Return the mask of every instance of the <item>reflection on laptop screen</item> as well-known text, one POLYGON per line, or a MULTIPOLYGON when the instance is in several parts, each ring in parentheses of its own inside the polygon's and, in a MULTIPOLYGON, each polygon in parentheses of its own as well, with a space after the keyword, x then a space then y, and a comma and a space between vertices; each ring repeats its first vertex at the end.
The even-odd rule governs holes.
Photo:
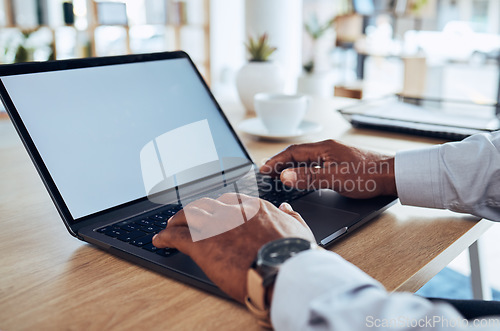
MULTIPOLYGON (((141 167, 140 153, 144 146, 165 133, 192 123, 207 120, 218 157, 222 159, 234 157, 248 159, 187 59, 171 59, 166 60, 105 66, 2 77, 2 81, 52 177, 72 215, 76 219, 141 198, 146 196, 141 167)), ((187 150, 197 141, 178 139, 174 150, 187 150)), ((177 155, 169 155, 171 162, 175 163, 177 155)))

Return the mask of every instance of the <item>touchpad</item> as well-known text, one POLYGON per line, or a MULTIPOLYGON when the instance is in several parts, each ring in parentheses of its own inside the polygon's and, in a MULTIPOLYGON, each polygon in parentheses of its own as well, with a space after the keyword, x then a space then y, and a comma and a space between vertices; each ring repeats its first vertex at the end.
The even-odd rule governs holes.
POLYGON ((338 231, 347 227, 349 227, 358 221, 360 217, 359 214, 346 211, 307 201, 300 199, 292 203, 293 209, 299 213, 310 227, 318 243, 338 231))

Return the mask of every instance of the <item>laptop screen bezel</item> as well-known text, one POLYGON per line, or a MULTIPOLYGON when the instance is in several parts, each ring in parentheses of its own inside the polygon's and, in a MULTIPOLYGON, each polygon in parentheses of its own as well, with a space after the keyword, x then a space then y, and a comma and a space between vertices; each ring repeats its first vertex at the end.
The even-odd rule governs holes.
POLYGON ((132 216, 137 212, 158 208, 158 206, 148 201, 147 197, 137 199, 77 219, 73 218, 61 194, 49 172, 31 137, 5 87, 1 78, 7 76, 77 69, 142 62, 178 59, 186 59, 196 73, 206 91, 228 127, 231 133, 250 163, 254 162, 237 135, 205 81, 188 54, 182 51, 174 52, 166 52, 105 57, 76 59, 42 62, 35 62, 4 65, 0 66, 0 97, 26 149, 66 226, 71 234, 78 237, 77 233, 80 228, 105 220, 113 221, 132 216))

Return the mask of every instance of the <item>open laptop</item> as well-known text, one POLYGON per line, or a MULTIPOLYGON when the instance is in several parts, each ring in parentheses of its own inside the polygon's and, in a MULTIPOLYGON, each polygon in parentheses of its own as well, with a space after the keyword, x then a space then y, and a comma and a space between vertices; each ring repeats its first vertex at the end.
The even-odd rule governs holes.
POLYGON ((0 66, 0 93, 3 103, 70 234, 118 256, 171 277, 219 295, 224 295, 189 257, 172 249, 158 249, 151 244, 151 237, 166 226, 168 219, 190 201, 219 192, 232 185, 244 194, 249 187, 235 183, 253 172, 258 195, 277 205, 286 200, 306 219, 320 245, 326 246, 378 215, 395 201, 395 197, 383 197, 367 200, 354 200, 342 197, 331 190, 280 192, 280 182, 256 174, 256 167, 188 55, 183 52, 161 53, 8 65, 0 66))

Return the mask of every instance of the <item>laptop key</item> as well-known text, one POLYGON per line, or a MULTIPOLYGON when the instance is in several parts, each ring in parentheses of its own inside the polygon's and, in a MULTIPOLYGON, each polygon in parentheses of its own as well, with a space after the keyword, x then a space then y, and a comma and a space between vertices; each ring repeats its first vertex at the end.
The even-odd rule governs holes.
POLYGON ((156 252, 159 255, 166 257, 170 256, 177 252, 177 250, 176 249, 168 248, 165 248, 161 249, 157 249, 156 252))
POLYGON ((108 226, 95 230, 100 233, 104 233, 113 229, 113 227, 111 226, 108 226))
POLYGON ((147 244, 143 246, 142 247, 142 248, 151 252, 155 252, 159 249, 151 243, 150 243, 148 244, 147 244))
POLYGON ((159 221, 167 219, 167 216, 166 215, 158 214, 156 215, 154 215, 148 218, 151 220, 154 221, 159 221))
POLYGON ((166 221, 168 220, 164 220, 162 221, 156 221, 154 224, 159 227, 163 229, 166 227, 168 222, 166 221))
POLYGON ((148 225, 141 229, 142 231, 150 233, 156 233, 162 230, 163 229, 155 225, 148 225))
POLYGON ((129 242, 137 238, 144 236, 145 234, 144 232, 135 230, 137 231, 135 231, 127 233, 125 233, 117 237, 117 239, 122 241, 129 242))
POLYGON ((122 230, 118 228, 119 229, 116 229, 112 228, 108 230, 103 233, 105 234, 112 237, 118 237, 124 234, 128 233, 128 231, 122 230))
POLYGON ((130 244, 140 247, 151 243, 154 235, 154 233, 152 234, 148 234, 148 235, 137 238, 130 242, 130 244))
POLYGON ((176 214, 179 211, 176 209, 172 209, 162 212, 162 215, 164 215, 168 218, 176 214))
POLYGON ((154 221, 146 219, 143 219, 136 222, 136 224, 138 224, 146 226, 152 225, 154 222, 154 221))
POLYGON ((137 230, 145 231, 143 229, 148 226, 137 223, 134 223, 133 226, 136 227, 137 230))
POLYGON ((183 208, 182 207, 181 205, 173 205, 173 207, 166 209, 161 212, 161 214, 166 215, 170 215, 170 216, 174 214, 183 208))
POLYGON ((139 228, 141 227, 134 223, 130 223, 132 224, 128 224, 121 226, 121 230, 122 229, 126 231, 133 231, 141 229, 139 228))
POLYGON ((129 220, 124 220, 126 221, 123 221, 113 224, 113 226, 120 227, 124 226, 131 223, 133 221, 129 220))

